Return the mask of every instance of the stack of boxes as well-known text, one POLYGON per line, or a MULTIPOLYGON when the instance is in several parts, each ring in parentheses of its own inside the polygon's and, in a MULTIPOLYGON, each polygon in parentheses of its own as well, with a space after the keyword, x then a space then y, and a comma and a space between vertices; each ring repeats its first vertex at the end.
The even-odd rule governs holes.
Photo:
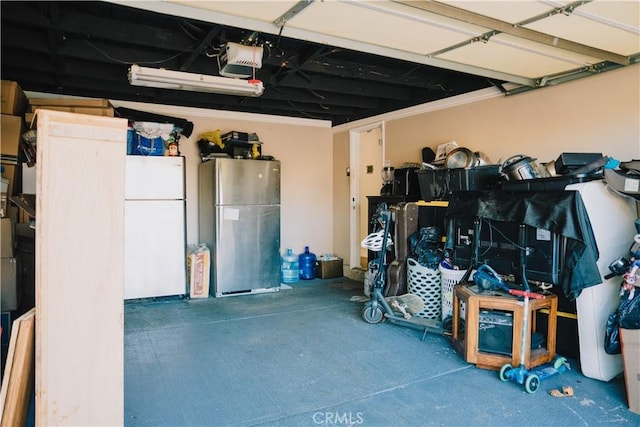
POLYGON ((18 157, 20 150, 21 135, 24 128, 22 115, 26 107, 27 101, 25 96, 22 90, 16 82, 2 80, 1 85, 1 105, 0 134, 0 158, 2 170, 2 216, 7 216, 7 210, 8 200, 14 193, 14 189, 18 189, 20 183, 16 181, 20 178, 18 163, 18 157))
POLYGON ((107 99, 27 98, 24 92, 17 82, 1 80, 0 159, 1 163, 0 234, 0 314, 2 330, 1 339, 3 360, 7 350, 10 335, 11 319, 35 305, 35 232, 34 227, 35 215, 36 171, 36 139, 35 135, 37 111, 44 109, 114 117, 114 110, 107 99))
POLYGON ((35 112, 40 109, 52 110, 70 112, 84 114, 114 117, 114 110, 108 99, 86 99, 64 98, 29 98, 29 110, 25 115, 25 120, 28 124, 32 123, 36 115, 35 112))
MULTIPOLYGON (((24 114, 25 121, 29 129, 36 129, 37 110, 51 110, 110 117, 114 117, 114 109, 108 99, 87 99, 65 98, 28 98, 28 111, 24 114)), ((27 143, 27 149, 24 150, 24 157, 25 163, 22 164, 22 193, 30 195, 35 194, 36 167, 35 162, 35 142, 31 145, 27 143)))
POLYGON ((35 135, 37 111, 44 109, 114 117, 114 110, 109 101, 104 99, 44 98, 27 98, 17 82, 1 80, 1 89, 0 158, 2 171, 0 209, 0 217, 2 222, 1 285, 2 290, 1 311, 5 313, 17 310, 20 303, 21 292, 19 292, 20 285, 17 280, 16 245, 25 230, 31 239, 33 232, 29 227, 35 219, 36 167, 36 140, 35 135))
POLYGON ((18 220, 18 208, 10 206, 9 199, 19 191, 21 186, 20 177, 20 166, 18 160, 20 150, 21 136, 24 128, 22 115, 27 105, 27 101, 23 91, 17 83, 3 80, 1 84, 0 156, 2 176, 0 215, 0 288, 1 292, 0 311, 5 313, 17 310, 19 302, 19 295, 17 283, 17 264, 15 256, 15 225, 18 220))
POLYGON ((1 312, 8 312, 17 310, 19 302, 17 287, 17 263, 14 250, 15 244, 14 221, 8 217, 4 217, 0 219, 0 276, 1 284, 0 307, 1 312))

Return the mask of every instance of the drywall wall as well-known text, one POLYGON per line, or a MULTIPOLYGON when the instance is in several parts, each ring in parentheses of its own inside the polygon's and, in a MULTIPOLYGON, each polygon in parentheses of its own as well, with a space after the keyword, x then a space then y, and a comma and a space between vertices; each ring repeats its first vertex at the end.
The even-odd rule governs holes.
POLYGON ((194 129, 190 138, 180 138, 180 152, 185 157, 186 169, 187 243, 192 244, 198 243, 198 166, 201 162, 200 154, 197 143, 201 134, 219 129, 223 133, 233 130, 256 133, 263 144, 262 153, 281 161, 281 247, 283 252, 289 246, 297 253, 303 252, 305 246, 309 246, 312 252, 319 254, 333 252, 333 170, 331 166, 333 162, 332 133, 329 122, 314 120, 284 118, 270 116, 128 102, 112 100, 113 105, 186 119, 194 123, 194 129))
POLYGON ((386 121, 386 155, 394 166, 406 161, 421 161, 420 150, 426 146, 436 149, 437 145, 454 140, 461 146, 486 153, 494 163, 516 154, 526 154, 543 162, 554 160, 563 152, 597 152, 622 160, 640 157, 640 64, 629 67, 563 84, 506 97, 498 97, 406 118, 386 121))
MULTIPOLYGON (((358 234, 358 238, 361 242, 369 233, 369 224, 370 220, 369 216, 367 195, 379 194, 381 187, 381 172, 383 167, 382 160, 382 147, 381 134, 382 130, 379 126, 361 133, 360 150, 360 156, 361 162, 359 171, 360 183, 360 211, 359 215, 360 221, 360 228, 358 234)), ((367 249, 361 247, 360 256, 366 258, 368 253, 367 249)))
MULTIPOLYGON (((494 163, 514 155, 523 153, 545 162, 555 159, 563 152, 599 152, 621 160, 640 159, 640 63, 631 66, 559 85, 510 96, 475 96, 471 94, 458 97, 451 107, 434 108, 428 112, 410 115, 405 110, 367 120, 372 122, 385 120, 385 158, 391 161, 392 166, 398 166, 405 162, 420 162, 422 147, 435 149, 440 144, 455 140, 458 144, 487 154, 494 163), (482 99, 472 103, 464 103, 463 97, 482 99)), ((340 230, 349 230, 348 183, 336 179, 334 193, 334 251, 349 255, 349 241, 342 236, 340 230), (346 203, 342 200, 346 194, 346 203)), ((338 168, 349 163, 349 129, 366 126, 367 119, 334 129, 334 166, 338 168)))
POLYGON ((350 165, 349 161, 350 157, 349 152, 349 132, 344 132, 334 136, 333 143, 333 181, 334 185, 333 192, 333 199, 334 209, 332 214, 333 218, 333 251, 345 260, 345 265, 348 265, 349 255, 350 233, 350 177, 346 172, 350 165))

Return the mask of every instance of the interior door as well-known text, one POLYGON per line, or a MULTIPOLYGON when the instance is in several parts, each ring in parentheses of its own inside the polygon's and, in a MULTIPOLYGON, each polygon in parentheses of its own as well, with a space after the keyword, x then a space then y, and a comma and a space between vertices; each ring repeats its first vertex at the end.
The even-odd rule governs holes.
MULTIPOLYGON (((360 210, 359 233, 359 241, 362 241, 368 234, 369 217, 367 196, 372 196, 379 195, 382 184, 381 169, 382 171, 382 143, 381 128, 377 127, 361 133, 360 160, 360 210)), ((363 269, 367 269, 367 258, 368 254, 367 249, 360 247, 360 264, 363 269)))
POLYGON ((361 249, 360 243, 368 233, 368 202, 366 195, 378 195, 382 184, 381 171, 384 160, 384 121, 350 131, 350 168, 351 172, 350 189, 350 255, 349 264, 351 268, 367 269, 366 261, 367 253, 361 249))

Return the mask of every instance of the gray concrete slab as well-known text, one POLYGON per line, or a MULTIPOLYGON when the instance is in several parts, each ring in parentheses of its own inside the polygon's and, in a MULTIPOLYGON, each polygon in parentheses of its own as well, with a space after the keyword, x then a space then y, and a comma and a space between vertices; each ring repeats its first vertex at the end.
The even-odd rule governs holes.
POLYGON ((379 426, 594 426, 602 425, 639 426, 640 417, 627 409, 623 377, 605 383, 581 375, 577 361, 571 360, 572 371, 543 380, 537 393, 528 395, 520 384, 500 382, 497 372, 478 368, 465 362, 452 348, 448 337, 429 333, 422 342, 422 332, 388 323, 369 325, 359 317, 363 303, 352 301, 350 297, 362 295, 362 283, 344 279, 302 281, 277 293, 235 296, 217 299, 194 300, 140 301, 125 304, 125 424, 129 426, 323 426, 346 425, 379 426), (570 384, 576 392, 573 397, 553 398, 547 391, 570 384))

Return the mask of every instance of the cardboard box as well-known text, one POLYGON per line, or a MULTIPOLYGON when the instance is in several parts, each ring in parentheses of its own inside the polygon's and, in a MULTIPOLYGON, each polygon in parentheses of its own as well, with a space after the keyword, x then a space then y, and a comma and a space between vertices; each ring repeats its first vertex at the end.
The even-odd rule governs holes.
POLYGON ((10 204, 7 208, 7 213, 5 216, 9 218, 13 221, 14 224, 17 224, 19 216, 19 209, 15 206, 11 206, 10 204))
POLYGON ((108 99, 86 99, 64 98, 30 98, 29 103, 31 107, 38 106, 49 106, 72 107, 108 108, 112 106, 108 99))
POLYGON ((190 252, 187 259, 187 263, 189 282, 189 290, 190 298, 208 298, 209 294, 210 280, 210 250, 199 247, 196 251, 190 252))
POLYGON ((16 186, 21 186, 21 179, 17 179, 16 174, 17 168, 18 170, 18 165, 6 163, 3 162, 1 165, 2 171, 2 177, 8 181, 7 185, 7 189, 6 193, 7 199, 10 199, 20 189, 16 186))
POLYGON ((18 157, 23 126, 23 120, 21 116, 17 116, 2 114, 0 118, 0 153, 2 156, 2 163, 17 164, 18 157))
POLYGON ((0 84, 1 88, 1 106, 0 110, 2 114, 17 115, 21 115, 25 110, 27 104, 27 100, 25 95, 18 83, 14 81, 2 80, 0 84))
POLYGON ((640 360, 640 329, 626 329, 620 328, 622 352, 624 367, 624 376, 625 380, 628 405, 629 409, 636 414, 640 414, 640 363, 637 362, 640 360))
POLYGON ((27 194, 20 194, 19 196, 15 196, 10 199, 19 209, 19 214, 18 223, 28 223, 36 218, 36 196, 27 194))
POLYGON ((16 258, 0 258, 0 311, 4 312, 7 311, 15 311, 18 307, 17 274, 17 265, 16 258))
POLYGON ((36 181, 37 165, 30 167, 25 163, 22 164, 22 194, 36 194, 36 181))
POLYGON ((84 107, 80 106, 68 106, 42 105, 44 106, 31 105, 30 108, 32 112, 25 114, 25 118, 28 123, 32 121, 35 114, 37 110, 50 110, 67 112, 92 115, 114 117, 114 112, 113 108, 84 107))
POLYGON ((14 245, 15 239, 14 230, 14 226, 13 222, 11 218, 2 218, 0 221, 0 258, 14 258, 14 245))
POLYGON ((330 260, 317 260, 315 266, 316 274, 316 278, 325 279, 343 277, 343 259, 341 258, 330 260))

